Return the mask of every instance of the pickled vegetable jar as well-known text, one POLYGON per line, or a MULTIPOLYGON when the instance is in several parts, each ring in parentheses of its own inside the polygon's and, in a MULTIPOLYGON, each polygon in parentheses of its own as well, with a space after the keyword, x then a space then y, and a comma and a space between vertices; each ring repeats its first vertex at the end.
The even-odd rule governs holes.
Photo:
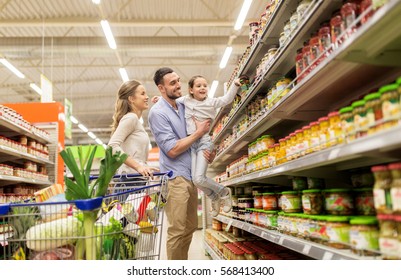
POLYGON ((292 213, 301 212, 302 208, 301 197, 297 191, 284 191, 286 192, 282 192, 281 201, 281 207, 284 212, 288 213, 292 213))
POLYGON ((318 119, 319 127, 319 135, 320 141, 319 139, 320 145, 320 149, 324 149, 328 147, 329 135, 329 118, 327 117, 323 117, 318 119))
MULTIPOLYGON (((393 163, 388 165, 388 169, 390 170, 392 178, 390 194, 391 194, 392 210, 396 213, 401 214, 401 163, 399 162, 397 163, 393 163)), ((401 236, 401 231, 400 234, 401 236)))
POLYGON ((383 118, 382 107, 381 94, 377 92, 376 93, 372 93, 365 96, 364 98, 366 110, 366 116, 367 120, 368 132, 369 135, 375 133, 376 131, 380 131, 382 125, 381 123, 383 118))
POLYGON ((379 235, 378 222, 376 217, 368 216, 370 217, 362 217, 352 218, 350 221, 351 226, 350 231, 350 242, 352 247, 352 251, 358 255, 367 256, 371 256, 378 255, 379 245, 379 235))
POLYGON ((398 259, 399 251, 398 236, 399 234, 397 228, 396 216, 389 214, 379 214, 377 217, 379 221, 380 228, 379 243, 380 251, 385 259, 398 259))
POLYGON ((348 249, 350 246, 350 238, 349 234, 350 230, 349 217, 345 216, 327 216, 326 219, 327 223, 326 227, 326 231, 328 238, 328 246, 339 249, 348 249))
POLYGON ((367 135, 368 125, 368 123, 366 115, 365 101, 364 100, 360 100, 352 103, 354 118, 353 116, 355 133, 355 138, 360 138, 367 135))
POLYGON ((398 91, 398 84, 391 84, 381 87, 378 92, 381 93, 382 109, 383 115, 384 127, 391 127, 398 124, 398 121, 400 117, 400 99, 398 91))
POLYGON ((373 192, 374 196, 374 202, 375 208, 377 213, 392 213, 391 186, 391 182, 392 180, 391 173, 387 166, 382 165, 380 166, 374 166, 370 169, 373 173, 375 180, 373 192))
POLYGON ((373 192, 372 188, 364 188, 360 189, 355 189, 355 203, 356 213, 359 215, 366 215, 364 216, 376 215, 376 213, 374 205, 373 192))
POLYGON ((329 122, 329 126, 328 133, 329 137, 328 142, 328 147, 333 146, 343 142, 343 134, 341 126, 341 121, 339 112, 335 111, 328 114, 329 122))
POLYGON ((343 134, 347 143, 355 139, 355 135, 354 122, 353 108, 351 107, 345 107, 341 109, 340 109, 339 113, 340 113, 341 122, 342 126, 343 134))
POLYGON ((350 190, 346 189, 329 189, 324 191, 325 201, 325 209, 328 214, 335 215, 351 215, 353 212, 354 206, 352 196, 350 190))
POLYGON ((303 190, 302 193, 302 204, 303 212, 306 214, 314 214, 312 215, 321 214, 323 211, 323 197, 320 190, 317 190, 313 189, 311 190, 303 190))

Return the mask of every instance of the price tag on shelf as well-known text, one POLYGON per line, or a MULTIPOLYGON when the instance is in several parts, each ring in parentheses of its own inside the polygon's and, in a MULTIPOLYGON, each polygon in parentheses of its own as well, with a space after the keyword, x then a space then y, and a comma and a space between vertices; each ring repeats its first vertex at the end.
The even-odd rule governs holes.
POLYGON ((284 237, 280 237, 279 241, 278 242, 279 245, 282 245, 284 241, 284 237))
POLYGON ((227 225, 225 229, 226 232, 229 232, 230 227, 232 226, 233 220, 230 220, 227 225))
POLYGON ((262 238, 267 239, 268 238, 268 234, 266 232, 262 231, 261 236, 262 238))
POLYGON ((249 232, 254 234, 256 231, 256 227, 255 229, 252 225, 251 227, 250 225, 249 232))
POLYGON ((309 244, 305 245, 302 251, 302 253, 308 255, 310 251, 311 247, 311 245, 307 245, 309 244))
POLYGON ((325 252, 322 259, 325 260, 331 260, 333 256, 333 253, 329 252, 325 252))

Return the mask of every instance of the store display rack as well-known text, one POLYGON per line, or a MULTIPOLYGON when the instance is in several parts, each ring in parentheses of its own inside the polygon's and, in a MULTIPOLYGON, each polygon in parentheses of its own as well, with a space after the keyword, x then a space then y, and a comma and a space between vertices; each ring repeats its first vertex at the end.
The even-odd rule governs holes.
POLYGON ((204 240, 203 245, 205 250, 210 256, 213 260, 226 260, 226 259, 222 253, 216 248, 212 248, 212 246, 205 241, 204 240))
POLYGON ((14 176, 0 175, 0 186, 16 183, 25 183, 37 185, 51 185, 52 183, 53 182, 40 180, 36 179, 24 178, 14 176))
POLYGON ((38 141, 42 143, 51 143, 51 140, 47 138, 40 135, 34 133, 28 130, 13 123, 7 119, 4 118, 0 116, 0 124, 1 132, 3 136, 18 135, 24 135, 28 137, 38 141))

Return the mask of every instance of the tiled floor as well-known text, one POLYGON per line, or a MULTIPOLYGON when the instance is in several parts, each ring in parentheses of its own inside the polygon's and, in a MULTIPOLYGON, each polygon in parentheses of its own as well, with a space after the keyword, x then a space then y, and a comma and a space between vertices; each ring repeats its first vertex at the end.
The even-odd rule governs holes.
MULTIPOLYGON (((210 257, 206 255, 205 249, 203 247, 203 234, 202 229, 198 230, 194 233, 189 252, 189 260, 211 260, 211 258, 210 257)), ((160 260, 167 260, 166 251, 166 246, 167 228, 168 224, 165 216, 162 234, 161 249, 160 256, 160 260)))

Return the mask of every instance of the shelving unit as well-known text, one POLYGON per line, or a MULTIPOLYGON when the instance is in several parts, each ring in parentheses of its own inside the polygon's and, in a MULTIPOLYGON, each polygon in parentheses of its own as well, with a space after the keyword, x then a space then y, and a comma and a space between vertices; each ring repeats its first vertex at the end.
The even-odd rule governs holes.
POLYGON ((43 137, 34 133, 30 131, 11 122, 11 121, 0 116, 0 122, 1 134, 6 137, 18 135, 24 135, 28 137, 36 140, 42 143, 51 143, 51 141, 49 138, 43 137))
MULTIPOLYGON (((353 100, 358 99, 373 89, 393 81, 401 75, 401 2, 396 0, 390 1, 382 7, 364 24, 353 33, 337 48, 328 53, 326 58, 301 81, 294 80, 289 86, 290 91, 261 116, 247 127, 244 132, 217 155, 211 166, 216 172, 223 171, 227 165, 247 153, 249 143, 264 134, 270 134, 278 139, 285 136, 306 124, 350 104, 353 100)), ((288 176, 307 176, 324 177, 328 174, 341 181, 341 171, 397 161, 401 159, 401 124, 392 128, 346 143, 306 155, 282 164, 248 174, 243 174, 223 182, 222 185, 239 187, 253 182, 274 184, 284 178, 288 181, 288 176)), ((311 34, 318 29, 320 22, 329 19, 332 12, 341 7, 342 1, 318 1, 313 1, 305 16, 283 46, 279 48, 275 57, 258 78, 254 80, 247 94, 235 109, 213 141, 216 146, 231 134, 233 125, 237 123, 245 113, 247 106, 257 94, 265 93, 278 77, 283 76, 291 72, 295 66, 296 51, 311 34)), ((281 233, 273 230, 269 230, 225 216, 219 215, 217 219, 226 224, 238 227, 262 238, 313 258, 325 260, 334 259, 364 259, 345 250, 339 250, 281 233)), ((279 35, 283 28, 284 22, 296 6, 296 1, 279 1, 276 9, 259 40, 251 49, 247 60, 239 70, 238 75, 252 76, 260 60, 272 44, 277 44, 279 35)), ((213 128, 229 110, 223 107, 211 127, 213 128)))

